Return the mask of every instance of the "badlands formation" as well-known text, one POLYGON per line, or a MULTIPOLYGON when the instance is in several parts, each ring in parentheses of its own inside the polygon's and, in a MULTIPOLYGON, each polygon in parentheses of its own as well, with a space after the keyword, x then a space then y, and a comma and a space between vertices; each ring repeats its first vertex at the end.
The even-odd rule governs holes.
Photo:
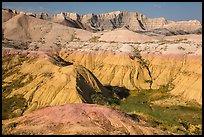
POLYGON ((14 16, 21 14, 27 15, 33 17, 57 23, 59 23, 66 26, 83 29, 91 31, 97 31, 112 30, 114 29, 123 27, 133 31, 137 30, 151 30, 160 28, 165 28, 172 31, 178 30, 182 30, 186 32, 192 32, 196 30, 199 30, 202 26, 200 22, 196 20, 186 21, 182 21, 178 22, 167 20, 164 18, 157 18, 151 19, 147 17, 141 13, 136 12, 118 11, 117 11, 101 14, 96 15, 92 13, 84 15, 80 15, 76 13, 69 13, 63 12, 59 14, 35 13, 28 13, 7 9, 2 9, 3 15, 7 16, 1 21, 5 22, 14 16))
MULTIPOLYGON (((82 15, 75 13, 62 13, 53 15, 45 13, 28 13, 7 9, 2 9, 2 67, 3 71, 2 88, 3 112, 3 133, 6 134, 171 134, 176 132, 169 132, 153 127, 147 126, 145 122, 141 119, 137 121, 108 106, 117 103, 118 100, 122 101, 118 93, 106 87, 116 87, 126 89, 130 91, 157 90, 163 89, 176 99, 179 100, 177 105, 183 103, 192 102, 200 107, 202 103, 202 24, 197 20, 175 22, 160 18, 151 19, 140 13, 132 12, 122 12, 118 11, 96 15, 92 14, 82 15), (5 108, 5 104, 14 102, 16 103, 5 108)), ((172 105, 171 100, 165 99, 154 102, 160 105, 164 103, 172 105)))

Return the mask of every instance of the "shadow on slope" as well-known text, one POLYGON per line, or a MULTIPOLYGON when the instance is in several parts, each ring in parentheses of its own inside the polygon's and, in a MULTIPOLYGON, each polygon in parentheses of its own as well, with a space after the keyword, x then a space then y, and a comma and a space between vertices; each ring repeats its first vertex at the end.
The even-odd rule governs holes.
POLYGON ((124 87, 115 86, 107 85, 105 86, 103 86, 113 92, 113 94, 114 94, 118 95, 116 96, 119 97, 119 99, 127 98, 130 94, 128 89, 124 87))
POLYGON ((55 65, 62 67, 69 66, 69 65, 73 65, 73 63, 66 61, 63 59, 57 54, 51 53, 47 53, 47 54, 50 58, 49 57, 50 62, 54 64, 55 65))

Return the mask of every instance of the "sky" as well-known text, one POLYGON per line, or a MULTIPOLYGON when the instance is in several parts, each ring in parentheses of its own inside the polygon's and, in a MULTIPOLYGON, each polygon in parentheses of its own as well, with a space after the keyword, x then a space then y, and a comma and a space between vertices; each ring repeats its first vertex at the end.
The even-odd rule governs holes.
POLYGON ((196 20, 202 21, 202 2, 2 2, 2 8, 7 8, 14 9, 18 11, 31 12, 36 13, 43 12, 47 13, 54 14, 62 12, 74 12, 82 15, 90 13, 98 14, 110 12, 115 11, 121 11, 138 12, 143 13, 146 17, 151 18, 163 17, 169 20, 177 21, 198 19, 196 20))

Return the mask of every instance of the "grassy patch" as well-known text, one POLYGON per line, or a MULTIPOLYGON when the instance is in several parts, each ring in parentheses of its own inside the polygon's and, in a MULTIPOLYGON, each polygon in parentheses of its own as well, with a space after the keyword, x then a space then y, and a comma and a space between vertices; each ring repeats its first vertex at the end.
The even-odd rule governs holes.
POLYGON ((50 72, 46 72, 42 74, 44 76, 42 77, 53 78, 54 76, 54 74, 50 72))
POLYGON ((2 71, 2 95, 6 95, 10 93, 13 89, 17 89, 22 87, 31 82, 34 78, 33 76, 28 74, 24 74, 20 73, 20 68, 23 62, 28 60, 28 56, 27 58, 26 55, 6 55, 1 59, 3 60, 2 71), (19 74, 13 78, 12 81, 7 81, 4 79, 15 74, 19 74), (29 77, 26 79, 27 80, 23 82, 23 79, 24 81, 26 77, 29 77))
POLYGON ((72 34, 71 37, 70 41, 73 41, 75 38, 75 34, 72 34))
POLYGON ((189 130, 190 125, 197 125, 202 124, 202 111, 201 107, 196 106, 191 104, 192 105, 182 106, 177 105, 173 106, 167 106, 169 107, 163 106, 154 105, 150 102, 153 101, 168 98, 171 96, 168 92, 170 84, 165 86, 161 86, 161 88, 153 90, 154 89, 132 91, 130 92, 131 94, 126 99, 121 101, 120 105, 120 109, 125 112, 130 114, 131 113, 141 113, 145 115, 147 115, 151 117, 152 118, 146 121, 147 122, 151 125, 151 126, 161 128, 159 129, 167 130, 180 134, 196 134, 201 131, 199 130, 195 133, 191 133, 190 128, 189 130), (185 130, 181 131, 179 130, 178 126, 182 126, 185 130), (136 92, 133 97, 132 94, 133 92, 136 92), (172 127, 177 127, 175 128, 172 127))
POLYGON ((8 93, 12 91, 12 89, 18 89, 29 83, 34 79, 32 75, 26 74, 21 76, 20 77, 15 80, 14 80, 10 83, 8 84, 10 85, 4 86, 2 87, 2 91, 3 93, 6 92, 8 93), (27 75, 29 75, 29 77, 27 81, 26 82, 22 82, 27 75))
POLYGON ((102 95, 102 93, 98 92, 94 93, 91 95, 92 102, 95 104, 105 105, 109 105, 113 107, 113 108, 120 104, 120 100, 119 99, 114 97, 110 97, 108 98, 102 95))
POLYGON ((21 95, 16 95, 10 98, 6 98, 2 96, 2 120, 12 118, 19 116, 21 116, 24 111, 27 107, 27 103, 25 98, 21 95), (15 111, 15 110, 20 110, 16 112, 15 111))
POLYGON ((127 98, 129 95, 129 90, 128 89, 124 87, 114 86, 106 85, 105 87, 110 90, 114 97, 118 98, 119 99, 127 98))
POLYGON ((22 42, 5 39, 2 39, 2 46, 5 47, 17 49, 23 50, 27 50, 28 49, 31 42, 31 41, 22 42))
POLYGON ((18 66, 21 66, 24 61, 28 60, 28 58, 26 54, 24 55, 13 55, 10 54, 2 56, 2 70, 3 74, 5 74, 9 71, 15 69, 17 69, 18 66))
POLYGON ((49 59, 52 64, 53 62, 53 64, 58 66, 61 67, 65 67, 71 65, 73 65, 73 63, 66 61, 57 54, 53 53, 49 53, 47 54, 50 58, 49 59))

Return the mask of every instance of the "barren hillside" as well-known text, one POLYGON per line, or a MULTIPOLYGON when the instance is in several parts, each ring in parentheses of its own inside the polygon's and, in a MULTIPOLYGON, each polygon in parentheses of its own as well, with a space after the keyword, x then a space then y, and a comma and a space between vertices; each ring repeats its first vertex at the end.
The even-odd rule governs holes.
POLYGON ((77 65, 73 65, 73 63, 64 61, 60 58, 53 55, 50 57, 45 54, 44 53, 40 55, 27 52, 22 54, 19 50, 20 55, 12 54, 12 51, 8 50, 4 52, 3 61, 3 92, 3 96, 7 99, 17 96, 21 96, 23 101, 25 99, 25 107, 20 107, 13 111, 14 115, 21 115, 35 110, 41 108, 48 106, 62 105, 69 103, 96 103, 92 97, 93 94, 103 96, 107 98, 111 98, 111 92, 105 88, 91 72, 82 66, 77 65))
POLYGON ((94 104, 66 104, 68 105, 50 107, 44 108, 18 118, 13 119, 4 121, 3 124, 4 129, 3 132, 7 134, 21 134, 19 135, 28 134, 32 134, 37 135, 35 134, 55 135, 59 134, 64 135, 68 134, 69 135, 75 134, 82 135, 80 134, 93 135, 98 135, 102 134, 111 135, 140 135, 145 134, 149 135, 154 134, 171 134, 155 128, 146 126, 142 121, 138 122, 132 120, 130 116, 108 107, 94 104), (13 124, 17 125, 14 127, 8 127, 13 124))

